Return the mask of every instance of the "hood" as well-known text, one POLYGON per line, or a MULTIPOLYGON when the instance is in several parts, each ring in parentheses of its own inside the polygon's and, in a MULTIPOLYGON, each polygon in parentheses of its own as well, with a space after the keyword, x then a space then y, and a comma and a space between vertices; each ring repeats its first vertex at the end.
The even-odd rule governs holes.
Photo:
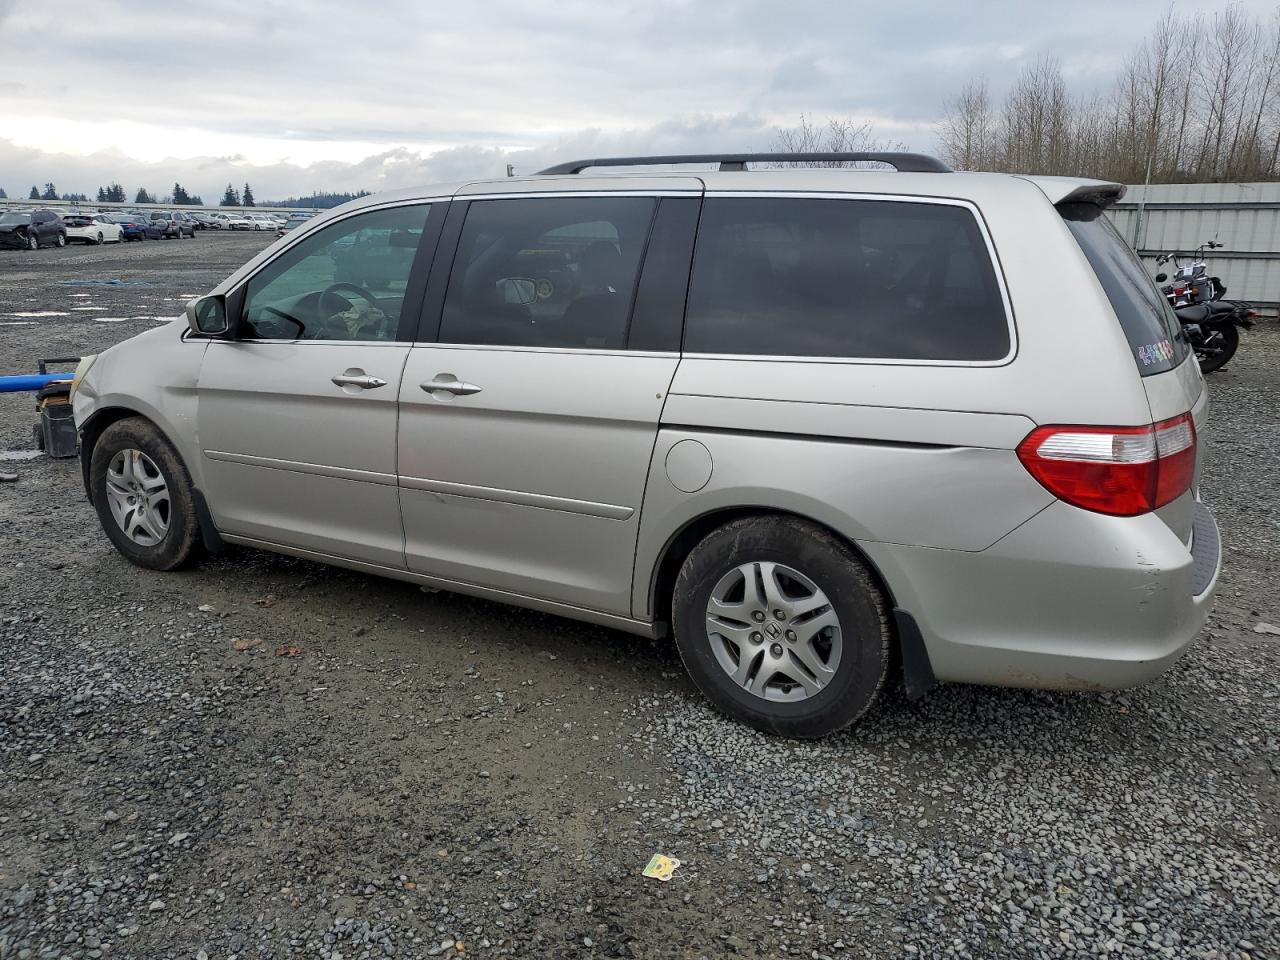
POLYGON ((25 229, 29 224, 0 224, 0 233, 4 233, 15 232, 20 229, 25 229))

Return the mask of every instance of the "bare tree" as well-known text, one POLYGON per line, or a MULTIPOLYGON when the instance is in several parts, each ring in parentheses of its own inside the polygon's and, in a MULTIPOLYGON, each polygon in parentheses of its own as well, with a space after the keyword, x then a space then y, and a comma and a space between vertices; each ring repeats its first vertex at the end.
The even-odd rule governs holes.
MULTIPOLYGON (((875 135, 873 126, 869 121, 859 122, 845 118, 830 118, 820 125, 816 125, 809 114, 801 114, 798 125, 790 128, 777 128, 771 146, 774 151, 797 153, 832 152, 875 152, 905 150, 905 145, 900 142, 880 139, 875 135)), ((823 161, 820 166, 847 167, 875 165, 857 161, 823 161)), ((780 162, 772 165, 781 167, 813 165, 790 162, 780 162)))
POLYGON ((983 170, 992 166, 993 138, 993 120, 986 76, 979 76, 966 83, 955 96, 947 101, 938 136, 943 159, 953 167, 962 170, 983 170))
POLYGON ((997 155, 1002 168, 1028 173, 1057 174, 1064 172, 1068 165, 1070 132, 1072 124, 1072 105, 1058 62, 1055 58, 1045 57, 1023 69, 1006 99, 999 125, 997 155))
POLYGON ((1037 173, 1094 176, 1135 183, 1149 175, 1155 181, 1205 181, 1219 179, 1280 179, 1280 7, 1267 25, 1234 4, 1209 19, 1167 12, 1122 63, 1109 94, 1085 100, 1071 95, 1057 61, 1046 57, 1023 68, 998 111, 991 108, 985 77, 976 77, 945 101, 937 135, 942 153, 954 166, 1037 173))

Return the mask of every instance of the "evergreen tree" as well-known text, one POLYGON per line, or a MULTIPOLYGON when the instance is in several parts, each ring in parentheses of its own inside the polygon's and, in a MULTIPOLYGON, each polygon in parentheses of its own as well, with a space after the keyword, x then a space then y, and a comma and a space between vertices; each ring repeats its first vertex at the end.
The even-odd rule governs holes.
POLYGON ((96 198, 97 202, 106 202, 108 198, 107 197, 105 188, 100 186, 97 191, 97 195, 96 198))
POLYGON ((33 185, 28 196, 28 199, 33 200, 40 200, 40 194, 38 188, 33 185))
POLYGON ((251 206, 255 205, 255 200, 249 184, 246 182, 243 189, 243 206, 251 206))
POLYGON ((224 195, 220 202, 220 206, 240 206, 241 202, 240 195, 229 182, 226 188, 224 195))
POLYGON ((84 193, 65 193, 60 196, 63 201, 76 202, 88 202, 88 197, 84 193))
POLYGON ((154 203, 155 201, 145 188, 139 188, 135 197, 134 202, 139 204, 148 203, 154 203))
POLYGON ((0 199, 4 199, 7 198, 7 194, 3 188, 0 188, 0 199))
POLYGON ((39 198, 45 200, 56 200, 60 198, 52 182, 47 182, 44 189, 39 198))
POLYGON ((189 205, 191 201, 189 196, 185 190, 180 184, 175 182, 173 191, 172 202, 177 205, 189 205))
POLYGON ((126 201, 126 195, 123 186, 117 182, 113 182, 106 189, 105 193, 107 202, 113 202, 122 203, 126 201))

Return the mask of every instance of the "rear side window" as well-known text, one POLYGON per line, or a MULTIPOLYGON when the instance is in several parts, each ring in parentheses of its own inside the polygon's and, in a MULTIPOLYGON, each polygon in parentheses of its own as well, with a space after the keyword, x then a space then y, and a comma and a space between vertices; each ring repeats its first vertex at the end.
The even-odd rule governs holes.
POLYGON ((1059 205, 1058 209, 1094 271, 1122 327, 1140 373, 1144 376, 1165 372, 1179 365, 1187 355, 1187 345, 1177 318, 1165 297, 1158 290, 1137 257, 1096 204, 1086 203, 1068 203, 1059 205))
POLYGON ((997 361, 1008 356, 1011 345, 1009 321, 988 249, 972 211, 960 206, 921 202, 794 198, 710 198, 704 204, 694 261, 686 323, 685 352, 699 353, 970 362, 997 361))
POLYGON ((638 271, 657 200, 645 197, 575 197, 571 198, 516 198, 472 202, 467 212, 445 299, 439 342, 461 344, 598 349, 625 348, 638 271))

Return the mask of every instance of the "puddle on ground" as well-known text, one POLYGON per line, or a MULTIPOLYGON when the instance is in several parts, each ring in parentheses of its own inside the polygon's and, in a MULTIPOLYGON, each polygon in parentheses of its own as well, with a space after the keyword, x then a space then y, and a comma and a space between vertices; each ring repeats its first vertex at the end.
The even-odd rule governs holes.
POLYGON ((68 313, 64 311, 20 311, 16 312, 10 312, 3 315, 7 317, 24 318, 35 318, 46 317, 67 316, 68 313))

